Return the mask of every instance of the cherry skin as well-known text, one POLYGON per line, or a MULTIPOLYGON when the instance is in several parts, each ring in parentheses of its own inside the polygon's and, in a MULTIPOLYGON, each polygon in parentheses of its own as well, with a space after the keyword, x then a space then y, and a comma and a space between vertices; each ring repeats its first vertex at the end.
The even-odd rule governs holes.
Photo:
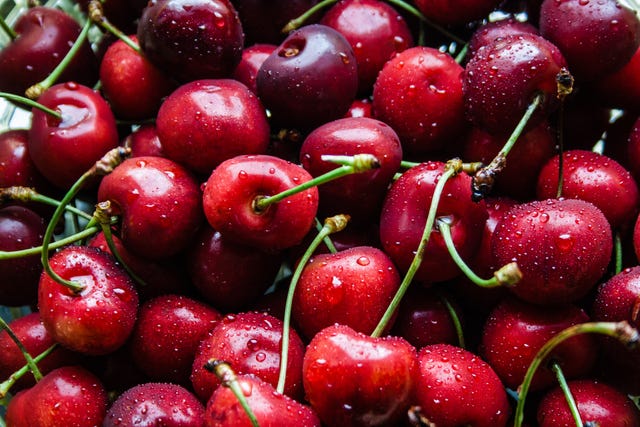
POLYGON ((60 188, 66 189, 70 187, 107 152, 120 144, 114 116, 107 102, 95 91, 85 86, 72 82, 53 85, 38 98, 38 102, 62 115, 60 120, 36 108, 32 112, 32 122, 29 133, 29 152, 34 163, 43 176, 50 182, 60 188))
MULTIPOLYGON (((37 292, 42 266, 38 255, 17 258, 0 260, 0 301, 7 306, 18 306, 34 304, 37 299, 37 292)), ((11 251, 27 249, 41 245, 46 228, 46 224, 41 216, 25 207, 15 205, 0 208, 0 250, 11 251)))
POLYGON ((345 118, 354 117, 365 117, 372 118, 373 116, 372 107, 370 98, 364 98, 360 99, 355 99, 352 103, 347 112, 344 116, 345 118))
MULTIPOLYGON (((568 381, 568 386, 576 402, 580 416, 583 422, 601 426, 640 426, 640 413, 635 405, 625 394, 605 383, 589 379, 568 381)), ((542 398, 537 411, 537 420, 540 427, 574 426, 576 423, 570 411, 563 393, 559 388, 555 388, 542 398)))
MULTIPOLYGON (((589 321, 587 314, 576 305, 569 304, 556 307, 546 307, 529 304, 510 297, 502 300, 490 313, 484 325, 480 347, 480 356, 489 363, 505 385, 514 390, 522 383, 526 372, 537 353, 546 342, 561 331, 571 326, 589 321)), ((556 384, 556 376, 551 370, 546 368, 550 359, 558 363, 567 379, 582 377, 589 374, 594 365, 598 350, 597 341, 593 335, 582 334, 565 341, 555 348, 547 360, 537 371, 531 384, 531 390, 547 389, 556 384)))
POLYGON ((129 346, 133 361, 139 369, 151 379, 157 381, 169 382, 190 387, 190 375, 193 362, 200 341, 210 330, 214 328, 222 316, 217 310, 197 300, 184 296, 171 294, 157 297, 148 301, 140 307, 137 321, 131 336, 129 346))
POLYGON ((370 94, 374 83, 379 72, 387 61, 396 54, 408 48, 413 46, 413 37, 410 29, 403 16, 387 3, 376 0, 346 0, 337 3, 325 12, 319 23, 335 29, 345 37, 353 49, 358 67, 358 93, 363 94, 370 94))
POLYGON ((273 125, 306 131, 343 116, 356 96, 358 83, 357 64, 353 49, 344 36, 332 28, 322 24, 311 24, 292 32, 263 63, 258 73, 256 82, 258 94, 264 105, 271 112, 273 125), (283 98, 282 93, 288 94, 283 98))
POLYGON ((521 33, 499 38, 481 47, 471 58, 465 67, 464 80, 464 99, 467 119, 473 124, 495 135, 510 135, 537 93, 545 94, 543 101, 528 122, 531 128, 538 124, 552 111, 558 106, 557 93, 557 75, 566 65, 566 61, 557 47, 542 37, 531 33, 521 33))
POLYGON ((34 188, 44 194, 48 194, 50 190, 50 186, 46 180, 40 173, 31 159, 29 152, 28 134, 28 130, 24 129, 5 130, 0 135, 0 188, 4 188, 14 186, 21 186, 34 188))
POLYGON ((640 111, 640 83, 638 79, 640 75, 640 46, 633 56, 623 67, 616 71, 608 74, 591 84, 599 99, 606 105, 615 108, 623 109, 631 111, 640 111))
POLYGON ((80 284, 85 287, 79 293, 75 293, 65 286, 55 281, 44 271, 41 277, 38 293, 38 306, 43 324, 54 340, 68 348, 87 355, 100 355, 112 352, 122 346, 128 338, 134 326, 138 307, 138 296, 132 281, 122 267, 110 256, 97 249, 84 246, 69 246, 54 254, 49 261, 52 269, 63 278, 80 284))
POLYGON ((190 243, 192 238, 197 232, 203 220, 201 191, 195 178, 187 169, 166 158, 149 156, 128 159, 115 168, 113 172, 102 179, 97 195, 99 201, 110 201, 115 214, 122 214, 120 237, 126 248, 136 255, 146 259, 157 260, 169 258, 184 250, 190 243))
MULTIPOLYGON (((630 172, 624 168, 621 164, 609 157, 592 151, 584 150, 569 150, 563 152, 562 187, 562 197, 582 199, 591 202, 601 210, 613 228, 618 229, 631 226, 637 215, 640 199, 638 187, 630 172)), ((537 180, 537 198, 544 199, 554 197, 557 191, 559 170, 559 158, 557 154, 545 164, 541 170, 537 180)))
MULTIPOLYGON (((217 376, 205 369, 204 365, 211 359, 227 361, 237 374, 253 374, 275 387, 278 383, 283 322, 267 313, 245 312, 243 313, 226 315, 201 341, 197 349, 191 372, 191 381, 196 395, 203 401, 207 401, 221 383, 217 376)), ((304 352, 304 344, 295 330, 291 329, 288 353, 287 372, 284 394, 299 401, 302 397, 302 367, 304 352)))
POLYGON ((458 136, 464 125, 463 83, 462 79, 463 69, 450 55, 429 47, 417 46, 403 51, 387 61, 376 79, 373 90, 373 101, 372 108, 374 117, 390 125, 399 134, 405 154, 416 155, 432 154, 442 149, 448 141, 458 136))
POLYGON ((358 154, 370 154, 378 158, 380 166, 369 171, 348 176, 324 184, 319 187, 320 204, 319 209, 321 218, 338 214, 350 214, 353 220, 363 220, 380 211, 387 188, 400 166, 402 158, 402 148, 397 134, 390 126, 376 119, 361 117, 363 118, 344 118, 335 120, 320 126, 311 132, 305 139, 300 149, 300 163, 314 177, 321 175, 339 166, 321 159, 323 155, 339 155, 352 156, 358 154))
POLYGON ((634 11, 616 0, 611 0, 596 2, 586 2, 578 0, 544 0, 540 7, 539 27, 541 35, 557 46, 562 52, 567 61, 571 73, 580 81, 594 80, 619 69, 629 61, 640 45, 640 21, 634 11))
MULTIPOLYGON (((116 117, 125 120, 140 120, 155 117, 164 97, 173 90, 175 83, 168 78, 165 74, 142 55, 134 50, 123 41, 119 39, 109 46, 102 58, 99 71, 102 92, 109 103, 116 117)), ((132 42, 137 43, 137 36, 130 36, 132 42)))
MULTIPOLYGON (((411 263, 423 234, 431 201, 436 184, 443 172, 445 164, 441 162, 426 162, 415 166, 403 173, 401 177, 392 184, 386 196, 380 219, 380 238, 383 249, 394 261, 401 272, 405 272, 411 263)), ((476 203, 471 201, 471 177, 464 173, 460 173, 446 182, 435 216, 451 218, 451 230, 453 241, 462 259, 470 259, 481 242, 484 224, 488 215, 484 202, 476 203)), ((453 261, 440 234, 432 231, 427 244, 422 262, 415 276, 415 280, 426 284, 452 279, 461 274, 459 267, 453 261)))
POLYGON ((9 425, 17 427, 25 427, 55 425, 86 427, 101 425, 107 410, 108 400, 106 390, 97 377, 85 369, 78 366, 64 366, 47 373, 34 387, 19 392, 11 400, 7 408, 5 422, 9 425))
POLYGON ((143 157, 147 156, 162 157, 166 157, 159 138, 157 134, 157 130, 155 124, 143 124, 125 137, 122 143, 123 146, 129 148, 131 151, 131 157, 143 157))
POLYGON ((256 199, 274 195, 308 181, 312 178, 307 171, 299 166, 276 157, 267 155, 244 155, 235 157, 224 162, 215 169, 207 181, 203 196, 203 206, 205 215, 210 225, 224 237, 236 242, 270 251, 278 251, 299 244, 312 226, 318 207, 318 191, 316 186, 291 196, 280 202, 269 205, 263 212, 255 208, 256 199))
POLYGON ((333 254, 320 254, 313 256, 305 266, 297 285, 293 300, 292 317, 302 334, 310 339, 321 330, 336 323, 348 326, 358 332, 368 334, 373 332, 399 287, 401 279, 391 259, 377 247, 358 246, 333 254))
POLYGON ((137 385, 127 390, 116 398, 107 412, 102 427, 126 427, 160 425, 171 427, 187 427, 204 425, 204 405, 187 389, 179 385, 168 383, 156 383, 150 382, 137 385))
POLYGON ((248 308, 263 295, 276 278, 283 260, 283 254, 279 252, 267 252, 253 247, 230 241, 205 223, 195 238, 193 243, 187 252, 187 270, 189 277, 202 298, 210 304, 225 312, 233 312, 248 308))
MULTIPOLYGON (((247 374, 238 376, 238 385, 252 411, 261 427, 320 427, 321 423, 314 411, 310 408, 284 394, 277 393, 273 385, 253 375, 247 374)), ((213 393, 206 406, 205 427, 216 427, 221 425, 243 427, 252 427, 253 425, 238 400, 229 387, 220 385, 213 393)))
POLYGON ((575 301, 588 293, 603 275, 609 263, 612 252, 612 234, 611 227, 603 213, 591 203, 577 199, 547 199, 547 200, 527 202, 514 207, 496 225, 492 242, 492 252, 499 266, 516 260, 523 275, 522 279, 509 290, 518 297, 529 302, 540 304, 560 304, 575 301))
POLYGON ((434 344, 421 348, 418 354, 419 370, 415 381, 416 393, 415 404, 421 408, 421 413, 430 421, 441 427, 452 427, 467 425, 493 427, 506 426, 510 416, 510 407, 504 387, 490 365, 473 353, 461 348, 447 344, 434 344))
POLYGON ((428 18, 439 24, 448 25, 461 25, 473 21, 483 19, 495 8, 499 5, 500 1, 494 0, 466 0, 454 3, 444 0, 417 0, 415 3, 419 10, 428 18))
MULTIPOLYGON (((27 88, 45 79, 64 57, 81 32, 81 28, 75 20, 65 12, 57 8, 38 6, 27 9, 18 19, 13 29, 19 36, 0 51, 0 91, 23 95, 27 88)), ((59 81, 72 81, 91 86, 98 80, 98 66, 96 57, 88 42, 84 42, 77 54, 61 76, 59 81)))
POLYGON ((188 7, 184 8, 181 0, 152 0, 144 9, 138 23, 137 34, 141 48, 150 61, 171 76, 182 82, 200 79, 213 79, 229 77, 241 59, 244 38, 241 24, 233 4, 227 0, 197 0, 189 2, 188 7))
POLYGON ((345 325, 332 325, 317 333, 307 347, 304 357, 303 376, 305 394, 312 407, 327 426, 397 425, 406 415, 409 405, 413 403, 412 396, 418 371, 417 351, 402 338, 389 336, 381 338, 374 338, 357 332, 345 325))
POLYGON ((208 79, 192 81, 184 84, 171 93, 163 102, 156 119, 156 129, 164 152, 167 157, 185 166, 196 173, 207 175, 222 162, 235 156, 243 154, 260 154, 265 153, 269 142, 269 127, 265 110, 256 96, 243 84, 231 79, 208 79))
POLYGON ((275 44, 259 43, 243 48, 241 60, 233 72, 232 77, 246 86, 255 94, 257 94, 257 85, 256 81, 258 72, 263 63, 266 59, 277 47, 275 44))
MULTIPOLYGON (((32 312, 8 322, 9 327, 26 349, 29 354, 34 358, 52 346, 55 342, 42 323, 38 312, 32 312)), ((5 330, 0 333, 0 378, 6 379, 16 371, 26 364, 24 356, 18 347, 5 330)), ((77 363, 79 355, 59 346, 38 364, 39 371, 44 375, 60 367, 77 363)), ((10 391, 14 394, 21 390, 32 387, 36 382, 30 371, 15 382, 10 391)))
POLYGON ((640 115, 633 124, 632 128, 628 134, 627 155, 629 162, 628 167, 632 173, 637 182, 640 182, 640 115))
POLYGON ((469 41, 469 56, 472 56, 480 47, 491 43, 500 38, 513 34, 531 33, 535 34, 539 34, 538 30, 535 26, 528 22, 524 22, 512 17, 488 22, 481 25, 474 31, 469 41))

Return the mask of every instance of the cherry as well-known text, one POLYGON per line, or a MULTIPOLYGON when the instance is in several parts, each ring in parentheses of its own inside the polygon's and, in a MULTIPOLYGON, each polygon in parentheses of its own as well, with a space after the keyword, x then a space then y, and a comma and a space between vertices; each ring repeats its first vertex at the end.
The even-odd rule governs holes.
POLYGON ((418 353, 419 369, 415 381, 416 392, 415 403, 424 417, 439 427, 452 427, 464 425, 495 427, 506 426, 511 411, 504 387, 490 365, 474 354, 462 348, 446 344, 434 344, 423 347, 418 353))
MULTIPOLYGON (((576 402, 580 418, 587 425, 610 426, 640 426, 640 413, 635 405, 625 394, 605 383, 589 379, 568 381, 568 387, 576 402)), ((543 397, 538 407, 537 414, 537 419, 539 427, 575 426, 576 422, 567 405, 564 395, 560 389, 556 388, 543 397)))
POLYGON ((227 0, 192 0, 187 7, 179 0, 152 0, 144 9, 138 23, 137 36, 142 50, 151 62, 171 76, 183 82, 199 79, 213 79, 229 77, 241 59, 244 38, 241 24, 233 4, 227 0))
POLYGON ((321 330, 336 323, 348 326, 358 332, 368 334, 373 331, 399 287, 400 277, 391 259, 378 248, 359 246, 332 254, 320 254, 313 256, 305 266, 299 280, 293 300, 292 317, 302 334, 310 339, 321 330))
POLYGON ((247 308, 260 298, 274 281, 279 271, 283 256, 281 252, 268 252, 249 246, 231 241, 209 226, 205 224, 201 229, 187 253, 187 270, 190 278, 202 298, 210 304, 226 312, 232 312, 247 308))
MULTIPOLYGON (((441 162, 425 162, 406 170, 391 186, 386 196, 380 219, 380 236, 382 247, 396 264, 401 272, 405 272, 411 264, 425 228, 429 207, 437 182, 442 175, 445 165, 441 162)), ((482 237, 483 227, 488 215, 484 202, 474 203, 471 199, 471 177, 463 172, 446 181, 443 193, 436 212, 437 217, 450 218, 453 240, 462 259, 469 259, 478 248, 482 237)), ((451 257, 439 232, 432 232, 426 247, 424 257, 415 277, 416 281, 426 284, 452 279, 462 273, 451 257)))
POLYGON ((134 386, 118 396, 106 413, 102 426, 106 427, 117 426, 124 427, 160 425, 175 427, 186 427, 204 425, 204 405, 187 389, 179 385, 168 383, 157 383, 149 382, 134 386))
POLYGON ((0 135, 0 188, 5 188, 15 186, 31 187, 43 192, 51 191, 50 186, 46 180, 40 173, 31 159, 29 152, 29 142, 28 144, 29 132, 25 129, 4 130, 0 135))
POLYGON ((43 324, 54 340, 71 349, 87 355, 98 355, 110 353, 123 345, 128 338, 134 326, 138 305, 138 296, 131 280, 121 266, 111 257, 97 249, 83 246, 69 246, 54 254, 50 259, 51 268, 62 278, 79 284, 82 288, 78 293, 74 293, 70 288, 55 281, 45 273, 41 276, 38 293, 38 306, 43 324))
MULTIPOLYGON (((589 321, 587 314, 577 306, 570 304, 548 307, 529 304, 511 297, 503 299, 489 314, 483 328, 480 353, 483 359, 489 363, 505 385, 514 390, 522 383, 530 364, 542 346, 552 337, 569 326, 589 321)), ((583 334, 571 338, 556 347, 546 361, 549 365, 552 361, 559 364, 567 378, 576 378, 586 376, 594 366, 598 349, 594 335, 583 334)), ((556 383, 555 374, 549 369, 538 369, 530 386, 532 391, 550 388, 556 383)), ((545 368, 545 361, 541 367, 545 368)))
POLYGON ((299 244, 312 226, 318 207, 318 189, 314 187, 286 198, 282 202, 271 204, 263 210, 257 207, 257 200, 274 195, 310 180, 310 174, 300 166, 270 155, 243 155, 224 161, 213 171, 206 184, 203 197, 204 212, 209 224, 227 239, 269 251, 277 251, 299 244))
POLYGON ((640 111, 640 83, 637 78, 640 74, 640 46, 629 61, 621 68, 615 72, 609 73, 591 84, 599 99, 603 101, 607 106, 633 111, 640 111))
POLYGON ((162 157, 166 157, 159 138, 157 134, 157 130, 155 124, 143 124, 125 137, 122 143, 123 146, 129 148, 131 151, 131 157, 143 157, 147 156, 162 157))
POLYGON ((38 169, 47 180, 58 187, 66 189, 70 187, 108 151, 118 146, 119 140, 114 116, 107 102, 95 91, 85 86, 72 82, 53 85, 38 98, 39 103, 60 113, 60 119, 38 109, 33 109, 28 144, 30 156, 38 169))
POLYGON ((467 22, 483 19, 501 3, 497 0, 465 0, 461 2, 452 3, 445 0, 416 0, 416 5, 421 12, 428 18, 439 24, 448 25, 459 25, 469 23, 467 22))
POLYGON ((358 78, 358 93, 363 94, 369 94, 380 70, 389 59, 408 48, 413 46, 413 37, 410 29, 403 16, 387 3, 376 0, 348 0, 338 2, 327 11, 321 19, 320 23, 335 29, 343 35, 350 44, 354 52, 357 64, 358 78))
POLYGON ((334 163, 322 160, 322 155, 341 155, 350 156, 358 154, 371 154, 381 161, 376 169, 355 175, 347 176, 325 184, 319 187, 320 204, 319 208, 320 216, 325 217, 340 213, 349 214, 355 219, 363 219, 380 210, 387 188, 399 167, 402 159, 402 148, 397 134, 390 126, 376 119, 364 117, 360 118, 344 118, 335 120, 320 126, 311 132, 305 139, 300 149, 300 163, 312 176, 317 177, 337 167, 334 163))
POLYGON ((541 105, 537 108, 529 122, 530 127, 539 124, 548 113, 558 106, 557 94, 557 76, 566 65, 565 59, 557 47, 542 37, 531 33, 509 35, 495 40, 477 50, 465 67, 464 80, 464 100, 467 118, 475 125, 495 135, 509 135, 515 127, 534 98, 539 93, 544 95, 541 105))
POLYGON ((156 118, 156 129, 164 152, 167 157, 185 166, 194 172, 207 175, 223 161, 242 154, 262 154, 266 151, 269 141, 269 126, 264 108, 256 96, 243 84, 231 79, 208 79, 192 81, 181 85, 164 100, 156 118))
MULTIPOLYGON (((36 303, 38 285, 42 268, 39 257, 35 255, 11 259, 4 259, 0 261, 0 301, 7 306, 15 306, 30 305, 36 303)), ((43 240, 46 226, 42 217, 28 208, 15 205, 0 208, 0 250, 8 252, 40 246, 43 240)))
POLYGON ((258 94, 264 105, 272 114, 273 123, 278 126, 306 131, 343 116, 356 96, 358 81, 356 59, 352 48, 344 36, 332 28, 322 24, 311 24, 292 32, 263 63, 258 73, 256 82, 258 94), (281 93, 287 93, 287 97, 283 99, 281 93))
POLYGON ((538 29, 530 23, 521 21, 513 17, 509 17, 495 21, 489 21, 479 26, 473 33, 469 41, 469 55, 472 56, 480 47, 494 42, 497 40, 513 34, 519 34, 526 33, 539 34, 538 29))
MULTIPOLYGON (((18 36, 0 51, 0 91, 4 91, 22 95, 31 86, 45 79, 66 54, 81 32, 80 26, 70 15, 58 8, 41 6, 37 6, 28 9, 19 17, 13 29, 18 36)), ((60 78, 61 81, 76 81, 81 84, 92 85, 98 80, 98 67, 97 60, 88 42, 84 42, 78 53, 60 78)))
MULTIPOLYGON (((640 200, 638 186, 631 173, 620 164, 608 156, 591 151, 575 149, 562 152, 562 181, 561 196, 567 198, 575 198, 591 202, 600 209, 614 229, 631 226, 636 217, 640 200)), ((558 192, 559 156, 556 155, 546 163, 541 170, 537 180, 537 198, 544 199, 554 197, 558 192)))
POLYGON ((462 79, 463 69, 450 55, 429 47, 418 46, 404 50, 385 63, 374 84, 372 109, 374 117, 390 125, 399 135, 405 155, 420 155, 436 153, 443 148, 448 141, 458 136, 463 128, 464 116, 463 85, 462 79))
MULTIPOLYGON (((56 343, 55 342, 42 323, 38 312, 31 312, 8 323, 9 327, 30 355, 34 358, 56 343)), ((25 365, 25 357, 4 329, 0 334, 0 378, 7 379, 16 371, 25 365)), ((53 370, 63 366, 77 363, 78 355, 64 348, 58 346, 41 361, 37 365, 41 374, 45 375, 53 370)), ((11 387, 11 392, 15 394, 19 391, 33 386, 36 382, 32 374, 21 376, 11 387)))
POLYGON ((270 54, 274 52, 277 46, 273 44, 264 43, 260 43, 243 48, 241 60, 233 72, 232 77, 245 85, 255 94, 257 94, 257 83, 256 81, 258 72, 263 63, 270 54))
POLYGON ((640 21, 634 11, 617 0, 596 1, 572 0, 544 0, 540 7, 539 27, 541 35, 557 46, 566 59, 571 73, 580 81, 594 80, 619 69, 629 61, 640 45, 640 21))
POLYGON ((245 399, 255 418, 256 423, 252 423, 230 387, 222 385, 216 388, 206 405, 205 426, 210 427, 225 425, 243 427, 249 427, 257 425, 264 427, 320 427, 321 423, 314 411, 310 408, 293 399, 286 395, 276 392, 272 384, 268 383, 253 375, 247 374, 234 377, 240 391, 245 399))
POLYGON ((7 425, 22 427, 53 425, 62 425, 84 427, 96 426, 101 424, 106 413, 108 403, 106 391, 97 377, 85 369, 78 366, 64 366, 50 372, 33 387, 19 392, 12 398, 7 407, 6 420, 7 425))
POLYGON ((344 117, 346 118, 351 117, 367 117, 371 118, 373 115, 371 101, 369 98, 363 98, 361 99, 355 99, 352 103, 344 117))
POLYGON ((379 338, 371 337, 357 332, 345 325, 334 325, 326 328, 316 334, 309 344, 304 356, 303 373, 304 388, 307 399, 322 421, 329 426, 396 425, 405 417, 413 398, 414 387, 418 376, 418 363, 416 350, 402 338, 390 336, 379 338))
MULTIPOLYGON (((116 117, 126 120, 140 120, 155 117, 164 97, 173 90, 174 84, 165 74, 142 55, 140 51, 132 49, 125 41, 119 39, 109 46, 101 59, 99 73, 102 92, 109 103, 116 117)), ((131 36, 130 41, 137 43, 137 36, 131 36)))
POLYGON ((137 320, 130 339, 130 354, 136 366, 152 380, 157 381, 169 382, 190 387, 190 375, 197 348, 200 342, 209 331, 215 327, 222 315, 215 309, 197 300, 184 296, 172 294, 160 296, 148 301, 140 307, 137 320))
POLYGON ((152 156, 131 158, 124 161, 113 172, 102 179, 97 195, 99 201, 110 201, 114 214, 122 214, 120 236, 125 247, 136 255, 146 259, 159 260, 176 255, 187 247, 198 230, 203 219, 200 188, 198 183, 190 172, 178 164, 168 159, 152 156))
MULTIPOLYGON (((204 367, 209 359, 226 360, 238 374, 253 374, 270 384, 275 388, 278 382, 283 322, 267 313, 245 312, 243 313, 226 315, 201 341, 197 350, 191 373, 191 381, 195 392, 202 401, 207 401, 222 382, 204 367)), ((291 329, 287 363, 287 376, 283 394, 295 399, 302 399, 302 367, 304 352, 304 344, 295 331, 291 329)))
POLYGON ((611 227, 603 213, 591 203, 577 199, 548 199, 523 203, 512 208, 496 225, 492 242, 492 252, 498 265, 513 261, 517 262, 523 274, 521 281, 509 289, 518 297, 526 301, 541 304, 559 304, 575 301, 588 293, 603 275, 609 263, 612 252, 612 234, 611 227))

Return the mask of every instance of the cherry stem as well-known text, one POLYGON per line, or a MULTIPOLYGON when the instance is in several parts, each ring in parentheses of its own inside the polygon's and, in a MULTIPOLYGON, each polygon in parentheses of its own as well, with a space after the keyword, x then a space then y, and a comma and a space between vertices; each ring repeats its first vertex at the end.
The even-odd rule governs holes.
POLYGON ((250 407, 238 381, 237 376, 228 363, 214 359, 210 359, 204 366, 205 369, 215 374, 221 382, 223 386, 230 388, 231 390, 238 400, 251 422, 252 426, 259 427, 258 420, 250 407))
MULTIPOLYGON (((78 233, 56 241, 49 244, 48 249, 50 251, 63 247, 91 236, 100 231, 99 227, 90 227, 78 233)), ((15 259, 23 257, 41 254, 43 249, 42 246, 32 248, 14 251, 0 251, 0 260, 15 259)))
POLYGON ((122 41, 139 54, 143 54, 140 46, 124 33, 110 22, 104 15, 102 4, 102 2, 98 0, 91 0, 88 5, 88 16, 91 21, 101 27, 101 28, 115 36, 122 41))
POLYGON ((285 306, 283 320, 283 326, 279 376, 276 391, 283 395, 286 379, 286 374, 288 362, 288 350, 290 338, 290 322, 293 299, 297 285, 304 268, 315 251, 320 244, 328 236, 333 233, 343 230, 351 218, 347 215, 338 215, 325 219, 323 227, 319 231, 302 256, 297 265, 289 285, 285 306))
POLYGON ((538 93, 531 102, 514 130, 504 145, 498 153, 487 166, 481 168, 473 177, 472 187, 473 193, 472 197, 474 201, 478 201, 484 198, 491 190, 495 180, 495 176, 506 166, 506 158, 520 136, 535 111, 541 104, 544 98, 544 94, 538 93))
POLYGON ((452 159, 447 162, 444 172, 438 180, 435 187, 422 236, 420 242, 413 259, 397 291, 378 324, 371 335, 373 337, 380 337, 391 320, 422 262, 425 250, 434 226, 437 210, 444 187, 447 181, 462 170, 462 161, 459 159, 452 159))
MULTIPOLYGON (((25 364, 25 365, 16 371, 12 374, 4 381, 0 385, 0 399, 4 398, 9 393, 10 389, 17 381, 19 379, 25 375, 26 373, 31 371, 29 364, 25 364)), ((33 358, 33 362, 37 364, 50 354, 59 344, 55 343, 48 348, 37 356, 33 358)))
POLYGON ((559 149, 558 156, 558 179, 556 193, 556 198, 561 198, 562 194, 564 178, 563 174, 564 164, 563 154, 564 148, 563 127, 564 129, 564 102, 560 106, 558 121, 558 145, 559 149))
POLYGON ((385 0, 389 3, 395 6, 408 12, 415 17, 437 31, 454 41, 462 45, 463 45, 467 42, 449 31, 443 27, 433 22, 424 16, 418 9, 413 6, 402 0, 385 0))
POLYGON ((49 75, 45 79, 40 82, 35 84, 27 89, 25 93, 28 98, 35 99, 39 98, 42 93, 49 88, 54 85, 61 75, 66 69, 86 40, 92 24, 91 20, 87 20, 84 25, 79 35, 65 56, 49 75))
MULTIPOLYGON (((326 235, 323 241, 331 253, 333 254, 337 253, 337 250, 330 237, 330 236, 326 235)), ((323 224, 317 218, 314 218, 316 226, 317 231, 321 231, 323 227, 323 224)))
MULTIPOLYGON (((19 186, 13 186, 0 189, 0 204, 9 201, 34 202, 40 203, 55 207, 60 206, 60 201, 41 194, 32 188, 19 186)), ((91 215, 73 206, 69 205, 64 208, 74 214, 87 220, 91 220, 91 215)))
POLYGON ((317 12, 338 2, 338 0, 323 0, 313 6, 307 10, 299 16, 291 20, 282 28, 281 32, 286 34, 301 27, 311 16, 317 12))
POLYGON ((18 347, 22 354, 25 359, 29 369, 32 373, 36 381, 42 380, 42 374, 33 358, 29 353, 20 340, 15 334, 5 320, 0 316, 0 330, 5 330, 11 339, 18 347))
POLYGON ((47 107, 42 104, 37 102, 32 99, 26 97, 5 92, 0 92, 0 97, 19 104, 38 109, 58 119, 58 120, 62 120, 62 114, 59 112, 51 109, 47 107))
POLYGON ((3 16, 0 15, 0 28, 8 35, 11 40, 15 40, 18 36, 14 29, 10 27, 6 21, 3 16))
POLYGON ((322 160, 340 164, 341 166, 328 172, 299 185, 295 186, 280 193, 270 196, 260 196, 255 199, 253 203, 253 207, 256 212, 261 212, 268 208, 271 204, 279 202, 288 197, 314 187, 350 174, 359 173, 380 167, 380 163, 376 157, 370 154, 358 154, 353 156, 341 156, 325 155, 321 156, 322 160))
POLYGON ((458 346, 462 348, 466 347, 463 328, 458 313, 450 302, 448 298, 441 294, 438 295, 440 300, 446 308, 454 326, 458 340, 458 346))
POLYGON ((587 322, 571 326, 563 330, 547 341, 540 349, 532 361, 519 388, 517 405, 514 420, 514 427, 521 427, 524 417, 524 404, 533 378, 536 371, 541 364, 559 344, 572 337, 580 334, 589 333, 594 333, 611 336, 619 340, 629 348, 635 348, 638 344, 640 340, 640 333, 626 321, 620 322, 587 322))
POLYGON ((458 53, 455 58, 455 60, 458 64, 462 64, 469 50, 469 44, 465 43, 462 48, 458 53))
POLYGON ((614 235, 614 257, 615 261, 614 274, 617 274, 621 272, 623 268, 622 250, 622 238, 619 231, 614 235))
POLYGON ((131 150, 123 147, 119 147, 111 150, 97 162, 75 182, 65 195, 54 212, 48 224, 43 241, 41 253, 41 259, 44 270, 53 280, 67 287, 75 293, 81 292, 85 287, 78 283, 64 279, 52 270, 48 260, 49 246, 52 239, 56 225, 61 218, 65 208, 77 194, 88 180, 96 176, 103 176, 109 173, 129 155, 131 150))
POLYGON ((556 376, 557 380, 569 407, 572 416, 576 423, 576 427, 584 427, 575 399, 567 383, 566 378, 561 367, 557 362, 553 362, 550 367, 556 376))
POLYGON ((439 217, 436 221, 436 227, 440 232, 451 257, 456 264, 467 277, 475 284, 482 287, 487 288, 502 286, 512 286, 522 279, 522 274, 516 262, 512 262, 505 265, 495 272, 492 278, 488 279, 484 279, 478 276, 464 261, 457 250, 451 234, 451 217, 439 217))

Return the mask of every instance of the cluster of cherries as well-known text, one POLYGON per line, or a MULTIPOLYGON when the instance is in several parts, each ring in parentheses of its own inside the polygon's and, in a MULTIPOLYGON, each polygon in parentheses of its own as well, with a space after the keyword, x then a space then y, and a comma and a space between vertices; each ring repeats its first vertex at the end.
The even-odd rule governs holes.
POLYGON ((0 324, 0 393, 4 425, 17 426, 488 426, 640 426, 640 412, 634 400, 640 393, 640 220, 640 8, 636 0, 150 0, 83 0, 60 7, 36 5, 26 8, 13 24, 1 23, 8 42, 0 51, 0 96, 30 112, 29 129, 4 129, 0 135, 0 303, 15 315, 0 324))

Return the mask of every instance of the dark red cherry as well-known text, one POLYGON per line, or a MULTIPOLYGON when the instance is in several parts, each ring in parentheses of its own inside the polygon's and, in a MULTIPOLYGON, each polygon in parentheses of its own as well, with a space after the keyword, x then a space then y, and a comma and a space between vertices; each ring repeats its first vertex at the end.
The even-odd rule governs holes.
POLYGON ((621 68, 615 72, 609 73, 596 81, 592 82, 592 86, 598 98, 606 105, 610 107, 636 112, 640 111, 640 48, 638 48, 632 58, 621 68))
POLYGON ((314 24, 303 27, 291 33, 262 64, 257 76, 257 86, 258 94, 264 105, 271 113, 275 124, 282 127, 308 130, 343 116, 356 96, 358 82, 356 58, 350 44, 339 32, 325 25, 314 24), (288 94, 283 98, 282 93, 288 94))
POLYGON ((17 129, 13 130, 7 130, 0 133, 0 188, 4 188, 14 186, 21 186, 34 188, 44 194, 47 194, 50 186, 38 170, 32 160, 29 153, 28 130, 24 129, 17 129))
POLYGON ((471 21, 480 20, 484 18, 495 8, 500 4, 500 0, 465 0, 454 2, 456 3, 445 0, 416 0, 415 3, 419 10, 428 18, 439 24, 450 25, 460 25, 469 23, 471 21))
POLYGON ((186 4, 180 0, 151 0, 143 11, 138 23, 137 34, 141 48, 150 61, 171 76, 183 82, 200 79, 229 77, 241 59, 244 37, 241 23, 233 4, 227 0, 194 0, 186 4))
POLYGON ((234 71, 232 77, 247 86, 253 93, 257 94, 257 85, 256 81, 258 72, 263 63, 266 59, 277 47, 275 44, 260 43, 243 48, 241 60, 234 71))
POLYGON ((508 18, 487 22, 479 26, 473 33, 469 41, 469 55, 471 56, 482 46, 492 43, 496 40, 514 34, 531 33, 538 34, 538 29, 529 22, 519 20, 509 16, 508 18))

